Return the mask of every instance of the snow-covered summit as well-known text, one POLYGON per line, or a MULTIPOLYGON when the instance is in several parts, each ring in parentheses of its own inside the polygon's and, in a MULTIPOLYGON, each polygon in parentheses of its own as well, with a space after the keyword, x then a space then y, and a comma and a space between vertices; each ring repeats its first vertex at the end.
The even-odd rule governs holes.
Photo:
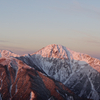
POLYGON ((0 58, 3 57, 8 57, 6 58, 13 57, 18 57, 20 56, 10 51, 6 50, 0 50, 0 58))
POLYGON ((50 45, 49 45, 36 52, 35 54, 38 54, 44 57, 48 57, 59 58, 63 58, 67 57, 66 53, 67 49, 65 50, 64 51, 64 47, 60 45, 52 44, 50 45))
POLYGON ((92 57, 88 55, 83 53, 77 52, 74 51, 69 49, 70 48, 65 48, 67 47, 60 45, 53 44, 49 45, 41 49, 35 53, 31 54, 32 55, 36 54, 37 56, 40 55, 43 57, 45 57, 49 58, 47 57, 52 58, 66 59, 75 60, 84 61, 88 63, 92 61, 94 59, 98 62, 99 60, 95 58, 93 58, 92 57))
POLYGON ((63 58, 68 58, 68 56, 70 56, 72 60, 74 56, 74 59, 79 59, 78 55, 82 54, 71 50, 70 49, 65 47, 61 45, 52 44, 50 45, 49 45, 41 49, 35 53, 33 54, 38 54, 44 57, 51 57, 56 58, 60 58, 65 59, 63 58))

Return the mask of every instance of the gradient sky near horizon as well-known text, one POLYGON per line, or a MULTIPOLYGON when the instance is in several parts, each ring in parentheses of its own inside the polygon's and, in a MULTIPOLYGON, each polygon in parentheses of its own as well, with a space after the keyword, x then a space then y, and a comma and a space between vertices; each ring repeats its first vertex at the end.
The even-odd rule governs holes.
POLYGON ((71 49, 72 50, 88 54, 92 56, 100 59, 100 0, 0 0, 0 49, 5 49, 13 51, 13 52, 21 55, 25 53, 32 53, 50 44, 59 44, 71 49))

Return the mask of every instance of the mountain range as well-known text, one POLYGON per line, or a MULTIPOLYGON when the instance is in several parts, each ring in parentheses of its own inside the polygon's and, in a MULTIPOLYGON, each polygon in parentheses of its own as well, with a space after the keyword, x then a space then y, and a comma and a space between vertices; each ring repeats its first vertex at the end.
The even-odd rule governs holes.
POLYGON ((13 53, 13 52, 5 50, 0 50, 0 100, 100 100, 100 60, 92 57, 86 54, 81 53, 73 51, 61 45, 52 44, 47 46, 32 54, 18 55, 13 53))

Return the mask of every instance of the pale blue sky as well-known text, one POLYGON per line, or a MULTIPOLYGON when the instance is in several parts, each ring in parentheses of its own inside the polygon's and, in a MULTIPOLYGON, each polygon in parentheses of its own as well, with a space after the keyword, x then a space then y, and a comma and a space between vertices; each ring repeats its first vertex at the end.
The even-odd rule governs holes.
POLYGON ((32 53, 50 44, 59 44, 78 52, 86 53, 94 57, 100 58, 100 0, 0 0, 0 49, 5 49, 10 50, 16 53, 21 54, 28 53, 32 53))

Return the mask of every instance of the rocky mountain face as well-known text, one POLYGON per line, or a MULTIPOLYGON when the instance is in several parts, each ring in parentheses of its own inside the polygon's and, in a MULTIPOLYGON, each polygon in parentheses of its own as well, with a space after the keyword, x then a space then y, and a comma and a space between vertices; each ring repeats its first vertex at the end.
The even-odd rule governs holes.
POLYGON ((59 82, 48 77, 43 73, 35 69, 37 67, 34 65, 30 66, 26 64, 22 61, 17 59, 14 57, 1 57, 0 60, 0 100, 68 100, 81 100, 79 99, 84 100, 82 99, 76 95, 66 87, 60 82, 59 82))
POLYGON ((99 100, 100 98, 100 61, 97 59, 93 58, 86 54, 75 52, 63 46, 53 44, 43 48, 35 53, 21 56, 15 54, 6 50, 0 51, 1 58, 0 59, 0 100, 99 100))

